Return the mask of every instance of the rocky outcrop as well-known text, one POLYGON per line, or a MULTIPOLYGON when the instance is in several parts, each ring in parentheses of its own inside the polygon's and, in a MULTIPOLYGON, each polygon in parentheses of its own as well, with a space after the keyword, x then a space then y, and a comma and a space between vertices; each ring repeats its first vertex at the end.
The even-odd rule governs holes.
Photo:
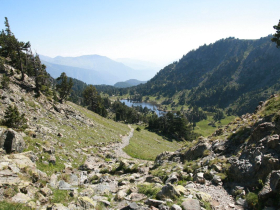
POLYGON ((22 135, 12 129, 8 129, 1 132, 0 133, 0 148, 2 148, 9 154, 13 152, 22 152, 25 148, 25 142, 23 139, 22 135))

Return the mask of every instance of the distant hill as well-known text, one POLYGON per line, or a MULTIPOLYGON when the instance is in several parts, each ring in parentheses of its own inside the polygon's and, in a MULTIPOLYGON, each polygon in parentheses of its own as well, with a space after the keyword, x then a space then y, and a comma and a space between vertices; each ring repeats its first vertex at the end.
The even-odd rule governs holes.
MULTIPOLYGON (((103 84, 112 85, 116 83, 116 82, 128 80, 132 78, 136 78, 140 80, 147 77, 144 71, 140 70, 136 70, 127 66, 122 63, 114 61, 107 57, 98 55, 87 55, 76 57, 62 57, 60 56, 53 58, 46 56, 40 55, 41 60, 47 67, 47 71, 52 75, 60 75, 64 71, 68 76, 67 72, 69 72, 69 76, 83 81, 89 84, 103 84)), ((149 80, 155 74, 150 77, 149 80)))
POLYGON ((153 78, 145 84, 134 87, 132 89, 143 95, 161 95, 169 98, 176 95, 179 99, 178 104, 187 104, 199 106, 205 108, 212 106, 216 106, 222 108, 232 107, 237 114, 241 114, 254 111, 255 106, 260 100, 264 100, 280 89, 280 51, 271 40, 272 36, 268 36, 257 40, 243 40, 232 38, 223 39, 209 45, 203 45, 196 50, 192 50, 181 58, 179 62, 175 62, 167 66, 163 69, 153 78))
POLYGON ((82 81, 89 84, 99 84, 112 83, 115 81, 109 77, 106 78, 103 74, 99 72, 94 70, 86 69, 70 66, 61 65, 55 64, 42 60, 42 64, 43 62, 47 67, 47 72, 54 78, 55 78, 59 77, 62 72, 65 72, 69 78, 70 77, 71 77, 82 81))
POLYGON ((148 80, 155 76, 157 72, 165 66, 166 65, 159 65, 151 62, 139 60, 127 58, 119 58, 115 60, 119 62, 120 62, 133 69, 141 71, 145 76, 140 79, 143 80, 148 80))
POLYGON ((124 82, 118 82, 113 86, 119 88, 124 88, 129 87, 136 86, 140 84, 144 84, 147 82, 145 81, 140 81, 135 79, 132 79, 128 80, 124 82))

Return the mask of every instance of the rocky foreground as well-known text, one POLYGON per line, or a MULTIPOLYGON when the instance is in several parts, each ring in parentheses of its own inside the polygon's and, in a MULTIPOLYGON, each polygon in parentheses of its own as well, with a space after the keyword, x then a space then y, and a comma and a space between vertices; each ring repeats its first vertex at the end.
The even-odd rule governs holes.
POLYGON ((44 96, 34 99, 34 81, 26 76, 25 81, 19 82, 15 77, 11 77, 12 82, 8 89, 0 89, 1 118, 8 105, 15 104, 28 119, 28 129, 23 132, 10 129, 4 127, 0 128, 0 194, 1 206, 7 203, 21 203, 23 208, 56 210, 101 209, 174 209, 190 209, 194 210, 205 209, 254 209, 258 208, 273 209, 279 208, 280 170, 279 158, 280 150, 280 124, 278 112, 280 103, 278 96, 273 96, 269 101, 260 103, 255 114, 248 114, 238 118, 227 126, 219 129, 211 136, 186 143, 186 146, 175 152, 165 152, 157 156, 154 162, 134 159, 126 155, 121 149, 128 144, 134 130, 130 127, 110 121, 101 124, 99 117, 89 118, 89 113, 82 108, 70 103, 58 104, 44 96))

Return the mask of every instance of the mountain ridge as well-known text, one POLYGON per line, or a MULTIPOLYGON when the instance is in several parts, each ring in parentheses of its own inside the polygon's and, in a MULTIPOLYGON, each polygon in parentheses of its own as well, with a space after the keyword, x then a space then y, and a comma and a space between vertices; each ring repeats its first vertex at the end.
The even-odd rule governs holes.
POLYGON ((134 90, 143 95, 161 95, 165 97, 172 97, 177 94, 181 104, 188 104, 194 106, 199 106, 205 108, 211 106, 216 106, 222 108, 226 108, 232 106, 237 114, 243 114, 247 112, 252 112, 256 103, 261 100, 264 100, 280 89, 278 82, 280 74, 280 52, 270 40, 272 36, 268 36, 263 38, 255 40, 243 40, 232 38, 222 39, 212 44, 200 46, 198 49, 191 51, 182 57, 178 62, 174 62, 161 70, 149 81, 146 84, 131 88, 132 92, 134 90))

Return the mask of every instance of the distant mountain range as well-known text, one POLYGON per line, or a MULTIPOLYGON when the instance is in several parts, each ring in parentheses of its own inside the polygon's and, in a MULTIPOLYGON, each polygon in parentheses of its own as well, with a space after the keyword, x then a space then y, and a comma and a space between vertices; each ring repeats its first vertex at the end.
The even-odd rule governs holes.
POLYGON ((151 78, 154 74, 150 72, 148 75, 146 70, 140 69, 136 70, 121 63, 113 60, 107 57, 98 55, 87 55, 76 57, 63 57, 59 56, 54 58, 48 57, 49 56, 40 55, 40 58, 47 67, 47 71, 49 72, 51 76, 55 78, 59 76, 63 71, 69 76, 80 80, 89 84, 100 84, 113 85, 118 82, 128 80, 134 78, 141 80, 147 80, 151 78))
POLYGON ((124 82, 118 82, 113 86, 119 88, 124 88, 129 87, 136 86, 140 84, 144 84, 147 82, 145 81, 140 81, 135 79, 132 79, 128 80, 124 82))
POLYGON ((154 77, 145 84, 132 87, 132 91, 135 91, 143 95, 152 95, 156 96, 161 95, 170 98, 178 98, 178 104, 186 104, 207 108, 214 106, 222 108, 232 107, 237 114, 243 114, 247 112, 253 112, 259 101, 267 99, 272 94, 280 90, 280 51, 271 40, 272 36, 268 36, 257 40, 244 40, 232 38, 222 39, 210 45, 204 45, 195 50, 191 51, 185 55, 177 62, 172 63, 163 69, 154 77))

